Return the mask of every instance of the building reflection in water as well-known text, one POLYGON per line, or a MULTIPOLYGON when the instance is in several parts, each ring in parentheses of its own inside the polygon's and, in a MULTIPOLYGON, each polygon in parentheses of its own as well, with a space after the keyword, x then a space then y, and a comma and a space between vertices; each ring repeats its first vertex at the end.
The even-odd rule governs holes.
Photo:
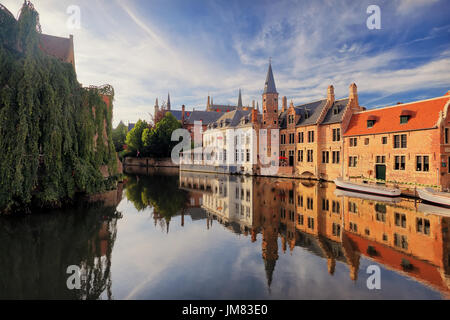
POLYGON ((52 212, 48 214, 39 214, 23 217, 2 217, 0 227, 0 299, 111 299, 111 256, 117 233, 117 221, 122 215, 115 210, 122 197, 122 186, 119 190, 113 191, 91 200, 98 203, 89 205, 81 204, 77 209, 52 212), (80 267, 82 275, 81 290, 69 290, 67 286, 67 278, 74 273, 67 274, 67 268, 73 265, 80 267))
POLYGON ((281 249, 283 253, 292 252, 296 246, 303 248, 327 261, 329 275, 334 275, 337 260, 348 265, 350 279, 357 281, 361 256, 380 264, 386 268, 405 275, 437 290, 448 298, 450 293, 450 260, 449 217, 418 210, 420 205, 412 199, 402 199, 394 200, 347 193, 336 189, 334 184, 322 183, 310 181, 221 175, 181 172, 179 179, 180 189, 189 192, 188 210, 201 207, 206 211, 208 229, 215 220, 233 232, 250 237, 251 241, 255 242, 260 232, 262 236, 262 258, 264 262, 269 289, 279 255, 278 241, 281 237, 281 249))

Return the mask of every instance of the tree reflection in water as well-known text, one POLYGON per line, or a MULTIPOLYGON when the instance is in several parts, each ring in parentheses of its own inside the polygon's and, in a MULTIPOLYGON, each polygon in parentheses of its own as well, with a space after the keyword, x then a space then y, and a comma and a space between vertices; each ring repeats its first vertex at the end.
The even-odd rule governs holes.
POLYGON ((85 205, 73 210, 52 212, 48 214, 38 214, 22 217, 2 217, 0 221, 0 283, 0 299, 87 299, 112 298, 111 289, 111 255, 117 232, 117 220, 121 218, 121 214, 117 212, 115 207, 105 207, 97 203, 96 205, 85 205), (82 284, 81 290, 69 290, 67 286, 67 280, 69 276, 66 269, 72 265, 80 266, 86 276, 82 284))
POLYGON ((179 175, 162 175, 155 171, 153 174, 147 176, 139 175, 130 175, 126 184, 126 195, 128 200, 132 202, 135 207, 138 211, 142 211, 148 208, 153 208, 153 217, 155 220, 155 224, 159 221, 162 227, 168 228, 170 222, 173 217, 179 214, 185 208, 188 201, 188 193, 178 187, 179 175))

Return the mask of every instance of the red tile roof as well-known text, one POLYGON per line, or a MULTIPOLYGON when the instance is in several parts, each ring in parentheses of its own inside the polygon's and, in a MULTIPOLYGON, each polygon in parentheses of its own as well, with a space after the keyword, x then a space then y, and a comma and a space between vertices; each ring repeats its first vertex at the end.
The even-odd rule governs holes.
POLYGON ((403 104, 360 112, 353 115, 344 136, 364 135, 417 130, 434 128, 438 122, 439 116, 439 112, 444 110, 445 105, 450 101, 450 94, 445 96, 432 99, 403 104), (404 124, 400 124, 400 116, 406 114, 410 115, 408 122, 404 124), (367 120, 376 120, 372 128, 367 127, 367 120))

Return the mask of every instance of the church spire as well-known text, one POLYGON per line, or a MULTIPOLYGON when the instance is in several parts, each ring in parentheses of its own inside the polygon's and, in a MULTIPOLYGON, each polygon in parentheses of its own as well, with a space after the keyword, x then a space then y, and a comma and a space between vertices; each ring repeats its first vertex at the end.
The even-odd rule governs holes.
POLYGON ((168 93, 167 108, 168 111, 172 110, 171 109, 170 94, 171 93, 168 93))
POLYGON ((269 67, 266 79, 264 91, 264 94, 271 93, 277 93, 277 92, 274 79, 271 63, 271 61, 270 59, 269 66, 269 67))
POLYGON ((237 106, 238 109, 242 109, 243 108, 242 99, 241 89, 239 89, 238 105, 237 106))

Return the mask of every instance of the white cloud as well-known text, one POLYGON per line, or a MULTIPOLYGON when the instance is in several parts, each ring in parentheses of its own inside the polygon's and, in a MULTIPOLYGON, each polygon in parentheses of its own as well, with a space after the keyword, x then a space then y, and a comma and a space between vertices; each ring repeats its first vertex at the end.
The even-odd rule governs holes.
MULTIPOLYGON (((39 12, 43 32, 60 36, 74 34, 78 80, 85 85, 98 85, 109 83, 114 86, 116 94, 114 113, 114 122, 133 122, 140 118, 148 119, 156 97, 161 101, 166 99, 167 91, 171 92, 172 104, 178 107, 183 103, 189 108, 204 106, 209 91, 217 103, 236 104, 238 87, 243 89, 244 104, 250 104, 254 98, 261 103, 261 92, 263 88, 268 58, 272 56, 278 91, 296 103, 304 102, 325 97, 328 84, 335 85, 337 97, 347 96, 349 83, 356 82, 361 92, 383 96, 391 93, 444 86, 449 84, 449 56, 445 53, 432 60, 415 65, 407 64, 393 71, 391 66, 406 59, 411 52, 405 52, 401 46, 376 51, 378 43, 360 40, 365 34, 366 4, 353 2, 337 6, 332 2, 286 2, 267 3, 256 8, 260 21, 252 32, 243 32, 241 12, 230 7, 224 8, 216 3, 209 3, 209 14, 215 18, 217 25, 225 25, 226 29, 206 27, 199 31, 174 34, 170 24, 156 24, 150 17, 142 15, 139 7, 131 1, 78 1, 82 16, 81 30, 67 30, 66 25, 66 8, 74 1, 35 0, 35 6, 39 12)), ((401 1, 394 9, 418 8, 424 1, 401 1)), ((22 4, 22 0, 4 0, 4 5, 16 13, 22 4)), ((436 30, 432 37, 448 29, 442 31, 436 30)))
POLYGON ((439 0, 398 0, 398 4, 397 11, 401 14, 407 14, 411 13, 415 10, 420 8, 421 7, 425 6, 430 5, 437 2, 439 0))

